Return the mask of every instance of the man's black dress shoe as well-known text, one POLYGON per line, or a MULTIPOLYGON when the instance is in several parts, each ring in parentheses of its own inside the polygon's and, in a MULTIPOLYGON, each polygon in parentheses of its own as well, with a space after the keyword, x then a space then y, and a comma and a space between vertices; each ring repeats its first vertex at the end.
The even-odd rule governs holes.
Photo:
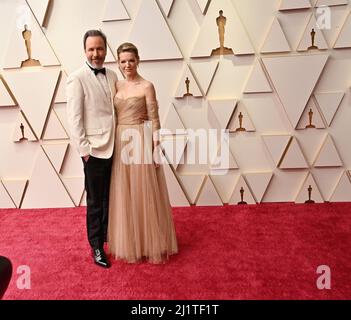
POLYGON ((103 249, 101 248, 99 249, 93 249, 93 255, 95 264, 97 264, 97 265, 105 268, 109 268, 110 266, 110 264, 103 249))

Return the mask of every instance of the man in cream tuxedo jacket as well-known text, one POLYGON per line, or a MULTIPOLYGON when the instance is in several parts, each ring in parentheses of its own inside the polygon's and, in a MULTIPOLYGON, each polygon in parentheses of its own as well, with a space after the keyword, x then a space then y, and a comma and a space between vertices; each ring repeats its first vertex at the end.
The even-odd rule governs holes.
POLYGON ((83 67, 70 75, 67 80, 67 114, 72 142, 76 145, 78 152, 83 161, 85 178, 85 186, 87 194, 87 228, 88 240, 93 251, 94 263, 107 269, 110 265, 103 248, 106 239, 108 220, 108 200, 115 132, 115 115, 113 101, 116 91, 116 85, 117 77, 116 73, 103 67, 107 51, 106 37, 100 30, 88 30, 84 36, 83 40, 85 53, 87 60, 83 67))

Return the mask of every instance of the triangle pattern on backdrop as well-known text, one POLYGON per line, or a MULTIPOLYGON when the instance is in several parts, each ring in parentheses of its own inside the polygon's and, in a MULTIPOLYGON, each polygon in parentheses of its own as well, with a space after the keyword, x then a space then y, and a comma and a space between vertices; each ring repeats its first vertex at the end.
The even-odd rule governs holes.
POLYGON ((31 9, 37 20, 40 25, 45 27, 46 22, 46 18, 50 3, 53 0, 26 0, 27 3, 31 9))
POLYGON ((36 137, 27 121, 24 117, 21 111, 20 111, 18 115, 18 117, 15 123, 15 125, 13 137, 13 141, 15 142, 34 141, 38 141, 37 137, 36 137))
POLYGON ((290 52, 291 50, 290 46, 287 40, 283 30, 278 19, 279 18, 274 18, 271 28, 267 35, 263 45, 260 51, 262 53, 267 53, 286 52, 290 52))
POLYGON ((264 58, 262 59, 272 81, 285 109, 292 126, 295 128, 300 118, 326 64, 329 56, 327 53, 322 55, 306 55, 282 57, 276 57, 264 58), (301 76, 301 70, 304 70, 304 77, 301 76))
POLYGON ((195 204, 198 206, 222 206, 223 204, 219 195, 210 177, 208 176, 207 176, 204 181, 195 204))
MULTIPOLYGON (((41 66, 59 66, 60 64, 47 39, 31 12, 31 24, 27 26, 27 32, 31 32, 30 36, 24 35, 29 39, 28 47, 30 50, 31 59, 38 60, 41 66)), ((25 26, 19 30, 15 22, 12 27, 13 32, 3 61, 3 69, 17 68, 21 68, 22 62, 27 60, 29 55, 24 37, 22 32, 25 32, 25 26)))
POLYGON ((296 128, 298 130, 314 128, 323 129, 326 127, 324 123, 323 118, 318 107, 315 102, 313 96, 311 96, 311 98, 308 103, 300 119, 296 128))
POLYGON ((167 17, 169 16, 171 11, 174 0, 158 0, 159 3, 163 11, 167 17))
POLYGON ((250 173, 245 173, 244 175, 247 182, 257 202, 260 203, 262 200, 271 180, 273 176, 273 172, 254 172, 250 173))
POLYGON ((264 72, 261 65, 259 60, 257 59, 253 67, 250 75, 246 84, 244 91, 244 93, 268 93, 272 92, 272 89, 264 72))
POLYGON ((138 12, 134 20, 134 24, 129 37, 129 41, 135 44, 138 48, 140 52, 144 52, 141 58, 142 61, 149 60, 180 59, 184 58, 183 57, 175 40, 160 10, 155 1, 142 1, 138 12))
POLYGON ((250 189, 245 180, 243 176, 241 176, 238 182, 235 187, 229 202, 229 204, 234 205, 236 205, 243 201, 244 202, 246 202, 246 204, 256 204, 256 202, 252 194, 250 189))
POLYGON ((39 208, 65 208, 75 206, 68 194, 60 179, 43 151, 40 147, 39 149, 38 155, 33 169, 31 178, 30 178, 25 196, 22 203, 22 208, 26 209, 39 208))
POLYGON ((331 202, 350 202, 351 200, 351 187, 350 172, 346 171, 345 171, 343 175, 341 177, 330 199, 331 202))
POLYGON ((331 136, 328 134, 326 137, 324 142, 318 154, 314 163, 314 167, 336 167, 343 166, 343 164, 336 147, 331 136))
POLYGON ((302 186, 295 200, 295 203, 304 203, 307 201, 311 200, 315 202, 316 203, 323 203, 324 201, 323 197, 320 191, 318 186, 315 181, 312 174, 309 174, 302 186))
POLYGON ((175 94, 176 99, 177 98, 182 98, 187 94, 190 94, 195 97, 202 97, 203 95, 195 79, 191 70, 187 65, 180 79, 180 82, 175 94), (187 86, 189 89, 189 93, 187 91, 187 86))
POLYGON ((60 73, 59 69, 53 69, 49 68, 47 69, 42 69, 23 72, 6 72, 4 76, 18 102, 20 107, 33 130, 38 138, 41 138, 47 117, 51 104, 60 73), (33 83, 37 83, 41 86, 32 86, 33 83), (31 87, 31 91, 27 89, 31 87))
POLYGON ((63 163, 68 147, 69 143, 67 141, 67 143, 47 144, 43 144, 42 147, 44 151, 57 173, 60 173, 63 163))
POLYGON ((105 6, 103 17, 102 21, 105 22, 111 21, 130 20, 130 17, 122 1, 123 0, 107 0, 105 6))
POLYGON ((236 10, 230 0, 222 0, 220 1, 212 1, 207 12, 203 22, 197 39, 192 50, 191 57, 207 57, 211 56, 213 50, 220 47, 219 32, 216 20, 219 15, 219 11, 223 10, 223 15, 226 19, 224 38, 224 47, 229 48, 237 55, 248 54, 254 54, 255 52, 252 46, 251 42, 238 14, 237 14, 236 10))
POLYGON ((279 10, 287 10, 304 9, 311 8, 311 4, 309 0, 282 0, 280 6, 279 10))
POLYGON ((305 30, 298 46, 297 51, 305 51, 309 50, 309 47, 312 46, 312 29, 314 32, 314 46, 318 47, 319 50, 328 49, 328 46, 322 31, 321 30, 314 15, 312 14, 309 22, 305 30))
POLYGON ((262 138, 276 166, 278 167, 284 153, 289 143, 292 138, 290 135, 262 135, 262 138))
POLYGON ((334 46, 334 48, 347 48, 351 47, 351 11, 344 24, 338 37, 334 46))
POLYGON ((22 200, 27 186, 28 180, 26 179, 20 179, 22 180, 17 179, 11 180, 3 179, 2 182, 4 186, 17 208, 21 207, 22 200))
POLYGON ((289 144, 286 149, 280 162, 279 168, 282 169, 302 169, 309 168, 309 166, 307 162, 300 146, 296 138, 294 137, 290 140, 289 144))
POLYGON ((315 93, 314 95, 319 106, 321 110, 328 125, 329 126, 330 126, 345 95, 345 92, 318 92, 320 93, 315 93))
POLYGON ((12 106, 16 106, 16 104, 12 98, 10 94, 4 84, 1 77, 0 78, 0 107, 6 106, 7 107, 12 106))

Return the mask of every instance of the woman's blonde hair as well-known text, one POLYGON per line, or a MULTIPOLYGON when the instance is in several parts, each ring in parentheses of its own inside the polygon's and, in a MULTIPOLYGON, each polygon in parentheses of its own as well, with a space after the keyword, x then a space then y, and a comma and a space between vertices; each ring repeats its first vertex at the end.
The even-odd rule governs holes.
POLYGON ((125 42, 120 45, 117 50, 117 56, 119 61, 119 57, 120 53, 125 52, 129 52, 134 53, 135 57, 136 55, 137 60, 140 60, 137 47, 133 44, 128 42, 125 42))

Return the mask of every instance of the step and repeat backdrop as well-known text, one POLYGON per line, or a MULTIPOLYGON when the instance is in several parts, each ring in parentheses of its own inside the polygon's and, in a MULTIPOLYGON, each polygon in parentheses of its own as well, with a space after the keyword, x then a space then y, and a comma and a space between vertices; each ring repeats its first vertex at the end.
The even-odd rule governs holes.
POLYGON ((0 0, 0 208, 38 208, 71 207, 85 205, 84 180, 82 162, 70 141, 66 115, 65 83, 68 75, 85 63, 82 38, 87 29, 100 29, 107 35, 108 47, 106 66, 117 72, 119 79, 124 79, 117 66, 116 48, 124 41, 132 42, 138 47, 141 59, 139 74, 155 83, 160 109, 165 172, 172 206, 242 204, 254 204, 266 202, 285 202, 308 203, 351 201, 351 92, 351 5, 348 0, 73 0, 0 0))

